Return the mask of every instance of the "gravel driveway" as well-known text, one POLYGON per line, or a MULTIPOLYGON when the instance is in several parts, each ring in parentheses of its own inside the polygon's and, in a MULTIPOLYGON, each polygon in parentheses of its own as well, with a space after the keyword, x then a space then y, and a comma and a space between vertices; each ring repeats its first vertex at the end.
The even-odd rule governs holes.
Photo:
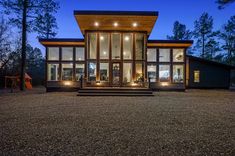
POLYGON ((225 155, 230 156, 235 155, 235 92, 224 91, 196 90, 190 90, 186 92, 156 92, 154 97, 77 97, 75 93, 46 93, 41 89, 34 91, 29 91, 25 93, 0 93, 0 155, 106 155, 186 155, 190 156, 197 155, 225 155))

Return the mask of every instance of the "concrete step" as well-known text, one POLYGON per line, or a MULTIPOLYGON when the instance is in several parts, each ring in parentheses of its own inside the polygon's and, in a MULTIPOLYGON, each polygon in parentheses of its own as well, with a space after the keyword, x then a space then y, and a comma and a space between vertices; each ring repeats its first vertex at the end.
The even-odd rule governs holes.
POLYGON ((140 90, 135 91, 137 90, 80 90, 77 92, 82 93, 111 93, 124 94, 128 93, 139 94, 152 94, 152 91, 146 90, 138 91, 140 90))
POLYGON ((78 93, 77 96, 154 96, 154 94, 142 94, 128 93, 123 93, 125 94, 121 93, 78 93))

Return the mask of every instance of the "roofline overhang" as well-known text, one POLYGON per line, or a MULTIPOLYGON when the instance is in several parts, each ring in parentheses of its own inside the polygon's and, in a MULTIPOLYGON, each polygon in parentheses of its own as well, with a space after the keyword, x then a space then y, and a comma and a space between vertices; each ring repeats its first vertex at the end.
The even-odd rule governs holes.
POLYGON ((116 15, 131 16, 157 16, 160 14, 156 11, 116 11, 100 10, 101 11, 97 10, 75 10, 74 13, 74 15, 116 15))

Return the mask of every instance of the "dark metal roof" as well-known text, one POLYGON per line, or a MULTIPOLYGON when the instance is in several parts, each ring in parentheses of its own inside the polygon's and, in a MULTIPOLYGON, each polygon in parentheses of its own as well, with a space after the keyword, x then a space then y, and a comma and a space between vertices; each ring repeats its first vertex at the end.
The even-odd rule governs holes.
POLYGON ((123 15, 138 16, 158 16, 159 13, 156 11, 116 11, 100 10, 75 10, 74 13, 74 15, 123 15))
POLYGON ((60 38, 46 39, 41 38, 40 37, 39 42, 84 42, 84 39, 78 38, 60 38))
POLYGON ((148 43, 189 43, 193 44, 193 40, 148 40, 148 43))
POLYGON ((219 66, 221 66, 232 69, 235 69, 235 66, 230 65, 218 62, 211 60, 210 60, 203 58, 198 57, 190 55, 185 56, 188 57, 190 59, 192 59, 198 61, 207 63, 219 66))

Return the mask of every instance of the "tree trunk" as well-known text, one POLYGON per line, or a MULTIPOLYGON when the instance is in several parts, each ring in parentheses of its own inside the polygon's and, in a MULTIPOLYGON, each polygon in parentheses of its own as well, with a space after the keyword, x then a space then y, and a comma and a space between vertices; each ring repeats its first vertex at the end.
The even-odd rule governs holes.
POLYGON ((202 48, 202 57, 205 58, 205 35, 203 33, 202 38, 202 45, 203 43, 202 48))
POLYGON ((230 65, 232 65, 232 54, 230 48, 228 51, 228 60, 230 65))
POLYGON ((24 0, 23 5, 23 9, 22 24, 22 42, 21 57, 22 57, 21 60, 21 66, 20 81, 20 90, 23 91, 25 90, 25 76, 26 60, 26 39, 27 31, 26 33, 27 27, 26 29, 27 25, 27 22, 26 18, 27 12, 27 1, 29 0, 24 0))

